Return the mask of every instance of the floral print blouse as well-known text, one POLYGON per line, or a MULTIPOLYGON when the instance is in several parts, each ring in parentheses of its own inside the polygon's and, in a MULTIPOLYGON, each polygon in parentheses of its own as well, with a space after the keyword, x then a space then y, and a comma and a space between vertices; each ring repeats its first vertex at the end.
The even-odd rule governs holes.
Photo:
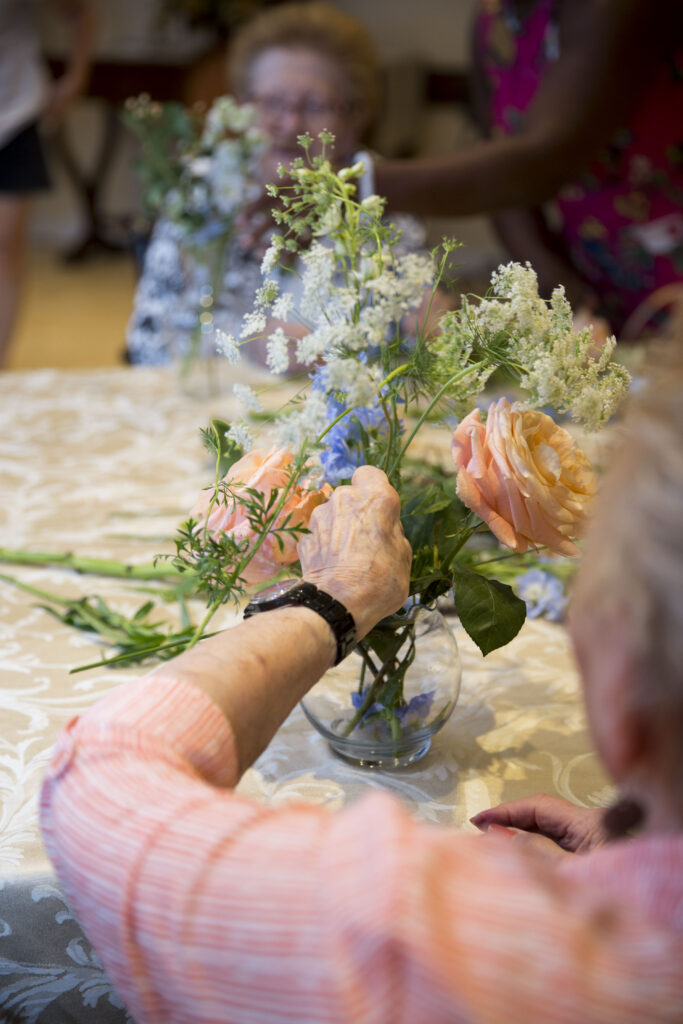
MULTIPOLYGON (((661 64, 627 122, 586 167, 579 179, 565 185, 554 200, 553 220, 568 258, 601 298, 601 312, 618 332, 632 312, 657 288, 683 279, 683 48, 668 61, 661 64)), ((561 0, 540 0, 522 17, 514 0, 481 0, 475 31, 477 55, 490 95, 490 118, 493 130, 510 135, 523 130, 525 117, 550 63, 558 58, 560 51, 558 17, 561 0)))

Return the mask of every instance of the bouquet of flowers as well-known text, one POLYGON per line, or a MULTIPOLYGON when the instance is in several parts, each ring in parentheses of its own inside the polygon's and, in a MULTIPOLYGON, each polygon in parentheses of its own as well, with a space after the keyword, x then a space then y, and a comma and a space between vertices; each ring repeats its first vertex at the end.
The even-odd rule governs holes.
POLYGON ((335 172, 327 155, 334 139, 322 133, 322 156, 310 156, 311 138, 301 137, 304 155, 287 170, 284 184, 270 187, 280 227, 262 261, 263 283, 238 337, 222 335, 219 346, 230 363, 239 360, 241 347, 265 330, 270 316, 284 322, 294 317, 310 330, 293 345, 281 326, 267 336, 267 362, 274 373, 286 373, 292 358, 310 367, 309 379, 293 401, 263 429, 267 446, 253 447, 251 413, 261 409, 259 396, 243 384, 234 387, 244 415, 230 424, 214 422, 204 436, 216 459, 215 480, 178 536, 174 567, 194 574, 209 608, 195 636, 199 638, 222 603, 242 597, 249 586, 271 580, 286 567, 290 576, 298 571, 297 540, 306 529, 312 511, 337 486, 348 482, 357 466, 368 463, 384 470, 401 498, 403 528, 413 550, 409 603, 381 623, 359 644, 364 669, 343 728, 346 734, 374 723, 399 735, 410 720, 402 682, 415 656, 414 627, 417 612, 451 593, 461 623, 484 654, 511 641, 525 620, 526 604, 486 566, 472 538, 488 532, 514 553, 535 549, 572 557, 596 489, 595 471, 570 434, 541 409, 549 406, 593 430, 606 422, 629 387, 628 373, 612 361, 614 338, 594 357, 590 329, 574 332, 570 307, 560 286, 548 303, 539 297, 534 270, 514 263, 498 268, 485 299, 463 299, 459 309, 445 313, 437 326, 407 334, 404 319, 442 279, 455 243, 448 240, 433 256, 397 255, 398 232, 383 219, 383 200, 375 195, 358 202, 356 181, 365 168, 360 164, 335 172), (429 464, 415 455, 420 432, 451 420, 453 470, 429 464), (279 258, 297 251, 304 269, 298 303, 271 276, 279 258), (526 396, 524 402, 498 398, 484 415, 475 404, 493 373, 500 372, 526 396))
POLYGON ((203 335, 215 336, 215 306, 220 297, 237 215, 260 192, 258 165, 263 146, 263 138, 254 125, 254 108, 238 104, 229 96, 218 97, 208 110, 172 102, 161 104, 144 94, 126 101, 123 114, 124 121, 139 139, 141 147, 136 169, 142 185, 144 212, 157 225, 155 238, 167 240, 181 253, 185 284, 195 296, 189 307, 178 312, 179 328, 190 336, 189 356, 196 355, 203 335))
POLYGON ((0 551, 0 559, 26 562, 56 561, 79 569, 170 583, 181 604, 181 629, 168 633, 152 621, 153 603, 147 601, 129 621, 95 598, 71 602, 18 583, 45 601, 64 622, 102 634, 122 652, 103 664, 171 656, 201 640, 219 607, 243 599, 248 589, 300 571, 296 543, 307 530, 312 511, 364 463, 382 468, 400 496, 402 525, 413 550, 409 602, 378 625, 358 644, 360 671, 335 730, 347 738, 371 731, 376 738, 421 735, 428 720, 442 723, 452 705, 437 706, 427 681, 410 697, 405 682, 418 659, 416 641, 422 616, 446 599, 484 655, 510 642, 528 614, 559 610, 560 598, 544 559, 573 557, 597 487, 594 469, 569 432, 543 410, 548 407, 593 431, 605 424, 630 386, 627 371, 613 360, 614 338, 595 355, 590 329, 574 330, 571 309, 560 286, 548 302, 540 297, 533 268, 511 263, 495 271, 489 293, 483 298, 466 297, 435 324, 411 329, 409 317, 444 277, 455 242, 448 240, 429 257, 401 251, 398 231, 385 220, 380 196, 358 200, 356 181, 364 170, 362 164, 335 171, 327 155, 334 139, 323 132, 321 156, 311 156, 311 138, 302 136, 303 154, 271 189, 278 228, 262 261, 263 283, 237 337, 218 331, 220 348, 228 364, 239 361, 242 347, 267 331, 267 362, 274 374, 285 374, 293 360, 310 368, 295 398, 268 421, 257 393, 236 382, 233 393, 242 412, 231 424, 214 419, 203 437, 216 462, 213 483, 204 491, 192 515, 177 531, 175 554, 157 566, 132 567, 61 556, 0 551), (303 272, 296 299, 275 280, 275 266, 295 253, 303 272), (419 441, 436 433, 450 440, 449 465, 422 457, 419 441), (536 564, 515 592, 506 559, 530 556, 536 564), (524 399, 500 397, 486 405, 485 387, 494 373, 524 399), (207 611, 196 628, 189 621, 184 600, 200 595, 207 611), (282 326, 295 319, 309 331, 293 343, 282 326), (262 434, 254 447, 254 421, 262 434))
POLYGON ((141 148, 136 167, 142 186, 144 211, 153 221, 162 216, 177 225, 189 242, 201 246, 208 231, 210 236, 231 230, 235 217, 248 201, 258 194, 256 163, 263 146, 263 138, 254 126, 254 112, 250 106, 237 104, 231 96, 220 96, 207 111, 200 106, 189 107, 177 102, 160 103, 152 100, 147 93, 126 100, 122 116, 124 122, 138 138, 141 148))

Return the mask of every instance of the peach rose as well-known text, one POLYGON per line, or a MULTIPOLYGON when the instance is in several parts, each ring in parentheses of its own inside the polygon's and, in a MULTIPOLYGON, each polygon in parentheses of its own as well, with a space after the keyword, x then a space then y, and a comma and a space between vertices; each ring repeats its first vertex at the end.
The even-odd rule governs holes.
MULTIPOLYGON (((273 489, 282 490, 289 481, 289 467, 293 459, 292 453, 282 448, 266 454, 255 448, 233 464, 223 479, 225 483, 235 482, 232 492, 237 499, 249 488, 259 491, 268 497, 273 489)), ((249 523, 245 509, 238 500, 216 503, 207 516, 212 491, 205 491, 191 515, 200 519, 200 529, 205 523, 212 535, 230 534, 238 541, 255 538, 254 532, 249 523)), ((297 560, 297 539, 288 533, 281 533, 282 549, 271 531, 245 569, 244 577, 248 583, 258 583, 269 579, 284 566, 297 560)), ((320 489, 310 489, 308 480, 301 480, 290 492, 275 525, 281 525, 287 516, 291 515, 288 525, 307 526, 314 508, 324 502, 333 491, 327 483, 320 489)))
POLYGON ((580 535, 587 517, 587 510, 597 491, 597 480, 589 460, 568 433, 544 413, 523 408, 519 403, 510 404, 504 397, 490 405, 485 425, 478 408, 462 420, 453 435, 452 444, 453 459, 458 470, 457 493, 461 500, 485 522, 501 543, 519 552, 525 552, 529 546, 547 546, 553 553, 571 556, 580 553, 571 538, 580 535))

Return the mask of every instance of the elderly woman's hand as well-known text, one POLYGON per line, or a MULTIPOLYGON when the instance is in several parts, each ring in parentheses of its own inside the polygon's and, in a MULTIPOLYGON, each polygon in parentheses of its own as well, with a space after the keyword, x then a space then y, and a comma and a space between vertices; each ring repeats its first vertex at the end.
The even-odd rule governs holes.
POLYGON ((309 526, 312 532, 303 537, 298 546, 303 578, 313 583, 343 603, 354 617, 359 638, 363 636, 383 617, 397 610, 408 597, 412 551, 400 524, 400 500, 382 470, 365 465, 355 471, 351 486, 339 486, 328 501, 314 510, 309 526))
POLYGON ((530 797, 504 803, 479 813, 470 819, 474 825, 482 831, 490 829, 514 830, 513 833, 526 833, 533 839, 543 838, 556 844, 557 849, 575 853, 583 853, 606 843, 606 835, 602 827, 603 809, 579 807, 560 798, 544 794, 538 794, 530 797))

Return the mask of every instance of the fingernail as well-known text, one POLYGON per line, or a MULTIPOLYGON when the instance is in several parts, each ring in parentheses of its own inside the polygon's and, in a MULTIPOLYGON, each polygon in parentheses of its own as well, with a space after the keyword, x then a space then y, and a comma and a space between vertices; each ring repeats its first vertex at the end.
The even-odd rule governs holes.
POLYGON ((515 837, 516 831, 496 823, 491 823, 487 829, 496 833, 503 834, 509 837, 515 837))

